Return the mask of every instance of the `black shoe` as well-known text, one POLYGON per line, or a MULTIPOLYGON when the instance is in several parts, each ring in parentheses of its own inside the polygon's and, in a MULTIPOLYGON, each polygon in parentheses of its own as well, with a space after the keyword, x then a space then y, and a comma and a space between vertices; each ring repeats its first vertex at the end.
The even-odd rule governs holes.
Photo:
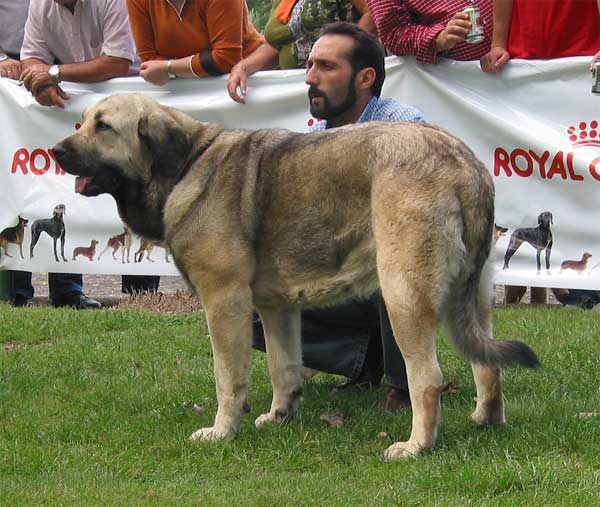
POLYGON ((12 304, 14 307, 25 307, 32 306, 33 304, 31 299, 21 294, 16 294, 13 299, 12 304))
POLYGON ((379 387, 381 383, 383 375, 383 367, 372 370, 365 367, 358 378, 354 379, 350 379, 335 386, 334 391, 344 390, 365 390, 379 387))
POLYGON ((52 302, 53 307, 69 307, 74 308, 79 310, 86 309, 98 309, 102 308, 102 304, 99 302, 81 293, 72 293, 52 302))

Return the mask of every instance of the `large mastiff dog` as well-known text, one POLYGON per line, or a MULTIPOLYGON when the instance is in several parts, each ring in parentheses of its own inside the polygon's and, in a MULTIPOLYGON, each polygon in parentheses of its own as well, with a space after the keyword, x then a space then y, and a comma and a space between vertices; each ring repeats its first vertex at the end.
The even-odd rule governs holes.
POLYGON ((218 409, 213 426, 197 430, 190 438, 204 440, 229 437, 238 431, 247 403, 252 337, 251 320, 255 308, 264 324, 273 395, 271 409, 256 419, 256 425, 283 420, 296 410, 302 392, 300 322, 300 308, 309 305, 330 305, 356 295, 368 295, 381 286, 399 348, 406 360, 413 412, 412 429, 409 441, 395 443, 385 451, 387 460, 413 455, 435 444, 440 415, 441 373, 434 348, 438 324, 444 320, 451 343, 471 362, 477 389, 477 404, 472 419, 481 424, 505 422, 499 367, 517 364, 533 368, 539 363, 533 351, 523 343, 493 340, 489 279, 483 272, 490 251, 494 224, 494 192, 492 179, 485 167, 462 142, 436 127, 406 123, 372 123, 349 126, 322 133, 302 134, 281 130, 232 130, 200 122, 143 96, 111 96, 85 112, 81 129, 52 148, 63 170, 78 176, 74 189, 87 197, 109 192, 115 199, 122 219, 136 233, 168 245, 183 276, 202 299, 209 324, 214 357, 218 409))

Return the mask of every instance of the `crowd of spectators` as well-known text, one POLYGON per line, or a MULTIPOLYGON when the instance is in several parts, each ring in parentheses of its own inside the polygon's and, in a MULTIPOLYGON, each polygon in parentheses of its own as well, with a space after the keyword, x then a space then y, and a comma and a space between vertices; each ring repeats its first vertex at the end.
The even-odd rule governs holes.
MULTIPOLYGON (((465 8, 472 3, 465 0, 276 0, 262 36, 250 22, 246 0, 0 0, 0 76, 19 79, 41 105, 63 107, 69 97, 60 86, 61 81, 94 82, 136 73, 158 87, 176 78, 202 78, 230 73, 226 89, 233 100, 244 104, 250 75, 260 70, 306 67, 311 114, 325 120, 315 125, 316 130, 373 119, 423 121, 418 110, 378 98, 384 76, 375 67, 383 66, 384 46, 391 55, 414 55, 423 64, 435 64, 440 57, 457 60, 479 60, 484 72, 499 73, 510 58, 550 58, 579 55, 597 58, 600 47, 600 1, 476 0, 484 39, 474 44, 466 40, 472 25, 465 8), (358 24, 361 33, 328 31, 316 57, 312 52, 323 27, 337 22, 358 24), (370 47, 372 62, 357 63, 358 53, 350 50, 360 40, 370 47), (360 33, 377 35, 382 43, 381 52, 368 41, 360 33), (356 79, 359 73, 370 84, 363 89, 356 79), (329 89, 324 83, 333 84, 336 80, 345 85, 329 89), (335 65, 336 74, 320 65, 335 65), (354 95, 339 97, 340 90, 354 95), (377 87, 368 79, 380 79, 377 87)), ((384 364, 385 355, 395 358, 395 365, 401 362, 381 297, 376 293, 370 300, 303 314, 304 358, 315 357, 319 369, 345 374, 351 380, 343 386, 378 385, 384 372, 391 379, 396 374, 384 364)), ((81 275, 57 275, 70 277, 64 293, 55 301, 80 308, 97 307, 83 294, 81 275)), ((129 277, 127 286, 156 290, 158 277, 129 277)), ((405 391, 405 372, 401 368, 396 383, 390 382, 397 391, 405 391)), ((258 322, 255 328, 255 345, 261 347, 262 331, 258 322)), ((33 295, 29 287, 23 296, 26 301, 33 295)), ((401 406, 407 399, 406 392, 398 397, 401 406)), ((545 291, 535 302, 545 301, 545 291)))

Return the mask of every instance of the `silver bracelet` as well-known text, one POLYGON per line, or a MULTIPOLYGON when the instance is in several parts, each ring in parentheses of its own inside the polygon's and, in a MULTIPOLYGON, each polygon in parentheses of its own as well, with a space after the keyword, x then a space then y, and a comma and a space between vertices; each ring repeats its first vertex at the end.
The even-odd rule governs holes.
POLYGON ((167 72, 169 79, 176 79, 178 76, 173 72, 172 68, 172 64, 173 60, 171 59, 169 59, 167 65, 167 72))

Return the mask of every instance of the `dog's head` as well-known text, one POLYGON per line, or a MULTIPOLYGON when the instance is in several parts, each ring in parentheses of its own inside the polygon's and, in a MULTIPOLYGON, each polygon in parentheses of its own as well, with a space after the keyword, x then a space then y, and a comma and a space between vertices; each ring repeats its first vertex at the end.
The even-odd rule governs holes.
POLYGON ((586 261, 593 256, 592 255, 592 254, 587 252, 586 251, 583 255, 583 260, 586 261))
POLYGON ((547 226, 554 223, 553 222, 553 216, 551 212, 546 211, 541 213, 538 216, 538 225, 547 226))
POLYGON ((20 216, 18 216, 18 227, 22 228, 26 227, 28 223, 28 219, 26 219, 20 216))
POLYGON ((66 214, 66 206, 63 204, 59 204, 57 205, 56 205, 53 211, 53 216, 57 217, 61 217, 66 214))
POLYGON ((494 239, 497 243, 500 237, 505 236, 508 230, 508 228, 500 226, 496 224, 494 224, 494 239))
POLYGON ((68 173, 78 176, 75 187, 76 192, 86 196, 95 196, 107 192, 115 197, 125 187, 129 188, 133 186, 146 187, 154 180, 162 178, 178 178, 189 155, 192 144, 191 132, 198 123, 183 113, 160 105, 147 97, 140 95, 114 95, 103 100, 84 112, 81 128, 74 134, 60 142, 51 149, 61 167, 68 173))
POLYGON ((96 246, 99 242, 96 240, 91 240, 91 246, 92 248, 96 247, 96 246))

